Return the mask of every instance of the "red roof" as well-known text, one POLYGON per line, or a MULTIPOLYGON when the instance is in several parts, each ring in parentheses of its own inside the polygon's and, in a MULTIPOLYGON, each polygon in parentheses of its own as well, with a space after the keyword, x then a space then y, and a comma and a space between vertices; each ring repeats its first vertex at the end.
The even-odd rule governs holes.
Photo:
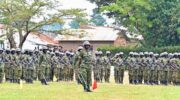
POLYGON ((2 24, 0 24, 0 29, 3 29, 4 27, 4 25, 2 24))
POLYGON ((57 41, 50 37, 42 33, 38 32, 32 32, 31 34, 38 36, 41 40, 48 42, 50 44, 54 45, 58 45, 59 43, 59 41, 57 41))

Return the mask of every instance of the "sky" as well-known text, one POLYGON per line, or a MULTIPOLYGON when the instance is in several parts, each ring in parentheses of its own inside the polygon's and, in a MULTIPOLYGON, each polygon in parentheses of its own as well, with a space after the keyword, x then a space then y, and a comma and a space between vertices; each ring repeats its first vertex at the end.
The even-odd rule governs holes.
POLYGON ((73 8, 77 8, 86 9, 86 13, 89 15, 92 15, 93 14, 92 10, 97 6, 95 4, 88 2, 90 1, 84 0, 60 0, 60 1, 62 4, 62 8, 67 9, 73 8))
MULTIPOLYGON (((86 9, 86 13, 89 15, 88 17, 89 19, 91 14, 92 16, 93 12, 93 9, 97 7, 96 4, 90 3, 89 1, 85 0, 60 0, 60 1, 62 4, 62 8, 67 9, 73 8, 77 8, 86 9)), ((115 21, 113 19, 109 19, 108 17, 104 15, 103 17, 104 17, 109 25, 110 25, 115 21)))

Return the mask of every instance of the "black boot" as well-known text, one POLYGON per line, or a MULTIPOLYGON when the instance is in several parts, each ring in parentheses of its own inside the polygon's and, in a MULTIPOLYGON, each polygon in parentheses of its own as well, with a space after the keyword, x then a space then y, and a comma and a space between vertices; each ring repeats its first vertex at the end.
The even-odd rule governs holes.
POLYGON ((90 90, 90 86, 88 85, 87 85, 87 92, 93 92, 90 90))

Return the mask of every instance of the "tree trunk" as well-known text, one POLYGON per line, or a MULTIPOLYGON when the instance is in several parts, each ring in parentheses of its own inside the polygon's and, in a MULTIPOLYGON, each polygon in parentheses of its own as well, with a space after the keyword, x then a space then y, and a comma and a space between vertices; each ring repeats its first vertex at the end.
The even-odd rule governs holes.
POLYGON ((22 38, 22 39, 19 44, 19 48, 22 49, 23 45, 27 38, 30 32, 27 32, 22 38))
POLYGON ((10 29, 8 33, 6 35, 8 40, 10 44, 10 49, 15 48, 17 48, 16 43, 13 36, 13 31, 10 29))

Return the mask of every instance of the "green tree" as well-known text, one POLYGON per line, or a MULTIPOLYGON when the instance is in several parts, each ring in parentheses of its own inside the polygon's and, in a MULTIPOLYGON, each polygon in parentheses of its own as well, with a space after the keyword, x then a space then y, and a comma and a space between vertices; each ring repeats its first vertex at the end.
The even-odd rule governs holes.
POLYGON ((87 25, 89 21, 87 21, 89 20, 83 17, 76 17, 76 18, 72 20, 69 24, 71 28, 77 29, 82 25, 87 25))
POLYGON ((70 16, 73 18, 76 16, 83 16, 86 14, 82 13, 82 10, 80 9, 72 9, 64 10, 56 8, 60 5, 58 5, 58 1, 54 0, 30 0, 32 1, 26 0, 1 0, 0 5, 0 23, 4 24, 5 26, 5 30, 7 31, 6 36, 9 41, 10 45, 11 48, 15 48, 17 47, 22 48, 24 43, 28 36, 31 32, 38 31, 41 27, 45 25, 49 25, 53 23, 60 23, 60 24, 64 23, 63 19, 70 16), (14 38, 14 34, 17 33, 18 33, 19 39, 19 44, 16 43, 14 38), (52 14, 51 10, 52 11, 57 12, 52 14))
POLYGON ((107 23, 106 22, 105 18, 101 17, 103 16, 99 14, 94 14, 91 19, 90 22, 91 22, 97 26, 103 26, 107 23))
POLYGON ((145 40, 141 42, 143 46, 153 47, 163 46, 174 45, 180 45, 180 36, 179 32, 180 22, 180 1, 178 0, 117 0, 113 1, 105 0, 106 1, 105 5, 103 2, 100 3, 101 0, 95 1, 97 0, 90 0, 97 3, 98 3, 101 12, 103 12, 107 15, 112 18, 115 18, 116 22, 121 24, 126 27, 128 27, 130 31, 135 31, 143 35, 144 39, 145 40))

